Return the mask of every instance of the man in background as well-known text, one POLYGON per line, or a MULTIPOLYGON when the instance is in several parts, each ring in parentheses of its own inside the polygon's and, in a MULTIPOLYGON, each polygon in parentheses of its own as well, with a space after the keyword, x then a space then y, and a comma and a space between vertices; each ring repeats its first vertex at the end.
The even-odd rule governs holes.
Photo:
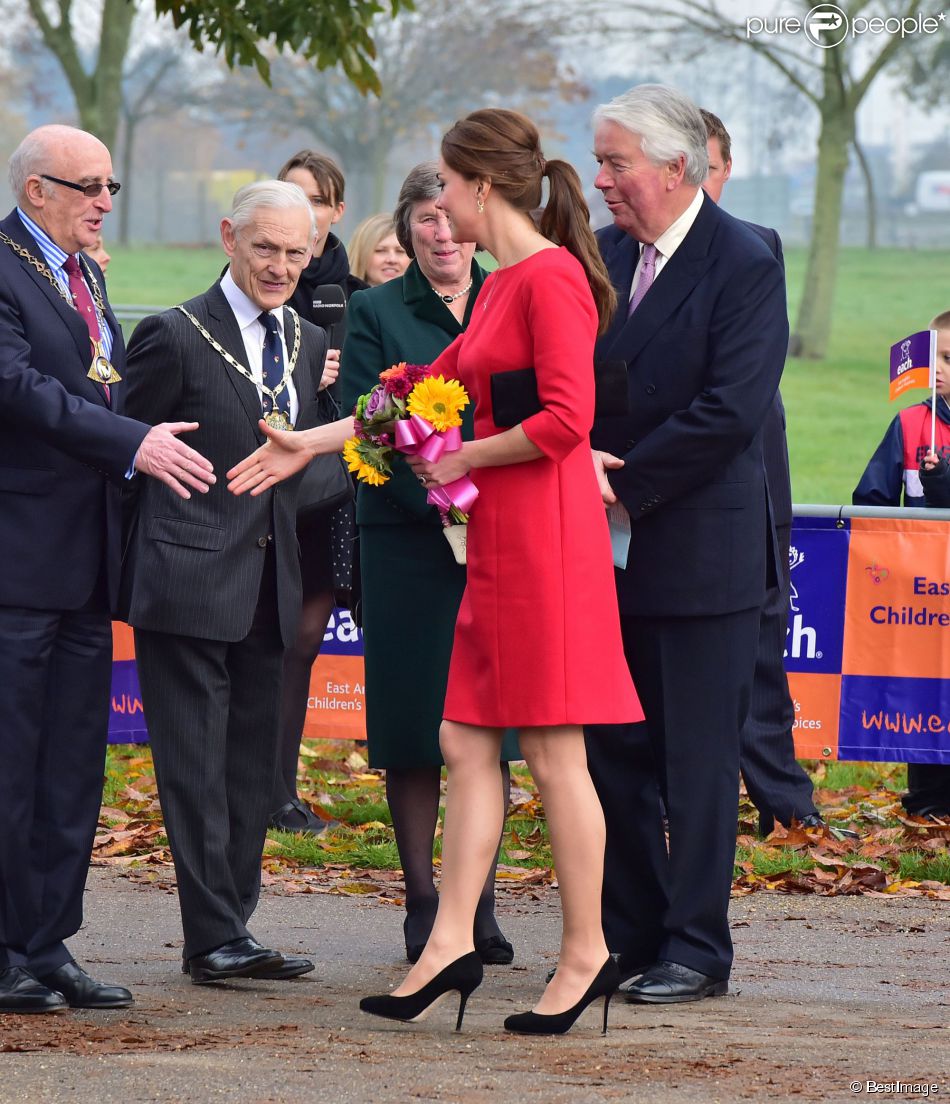
MULTIPOLYGON (((788 828, 794 820, 810 828, 824 823, 814 804, 812 781, 796 759, 793 736, 794 708, 784 667, 790 579, 789 552, 792 517, 792 503, 784 405, 778 390, 764 420, 762 446, 772 520, 775 527, 779 551, 779 573, 774 585, 768 588, 761 613, 757 655, 748 716, 740 734, 740 769, 750 798, 759 812, 759 834, 768 835, 777 820, 788 828)), ((732 171, 731 138, 720 118, 705 109, 699 109, 707 130, 709 170, 702 188, 717 205, 732 171)), ((780 264, 784 265, 781 240, 776 230, 745 222, 764 241, 780 264)))

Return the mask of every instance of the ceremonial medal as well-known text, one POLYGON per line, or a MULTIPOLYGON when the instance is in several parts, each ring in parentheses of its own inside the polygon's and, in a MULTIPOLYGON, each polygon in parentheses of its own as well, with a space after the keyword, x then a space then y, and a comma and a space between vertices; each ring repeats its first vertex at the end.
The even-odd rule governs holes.
POLYGON ((112 363, 104 354, 101 342, 95 342, 93 348, 94 354, 92 364, 87 374, 87 378, 103 385, 109 385, 120 382, 122 378, 118 373, 112 363))
POLYGON ((286 414, 280 409, 276 407, 263 417, 264 423, 274 429, 282 431, 293 431, 293 427, 290 422, 286 414))
POLYGON ((200 333, 230 367, 263 392, 271 400, 272 410, 262 416, 265 423, 272 428, 283 431, 293 431, 293 426, 288 417, 278 406, 278 395, 286 388, 295 367, 301 342, 301 329, 298 315, 292 308, 285 306, 293 321, 294 329, 294 339, 289 361, 285 368, 283 377, 277 387, 272 389, 261 381, 255 380, 250 371, 236 360, 182 304, 175 308, 188 318, 200 333))

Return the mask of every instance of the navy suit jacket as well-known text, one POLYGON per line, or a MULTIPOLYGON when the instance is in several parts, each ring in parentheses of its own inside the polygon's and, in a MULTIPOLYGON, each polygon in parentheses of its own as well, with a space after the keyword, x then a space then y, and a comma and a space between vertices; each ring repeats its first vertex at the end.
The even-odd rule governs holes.
MULTIPOLYGON (((112 385, 110 410, 102 388, 87 378, 91 357, 88 331, 77 311, 66 302, 47 278, 0 241, 0 540, 5 561, 0 576, 0 605, 46 610, 79 609, 90 597, 104 562, 113 606, 118 592, 120 541, 120 486, 149 427, 122 416, 124 384, 112 385)), ((14 210, 0 224, 0 230, 42 261, 40 249, 14 210)), ((105 317, 113 335, 112 359, 120 375, 125 375, 125 351, 120 327, 107 304, 105 317)), ((101 271, 89 262, 101 288, 105 286, 101 271)))
POLYGON ((628 567, 616 574, 621 614, 651 616, 691 616, 729 613, 762 605, 767 582, 776 580, 778 569, 763 466, 761 431, 781 378, 788 338, 783 267, 758 235, 705 197, 694 223, 631 319, 627 317, 627 299, 639 253, 639 243, 614 226, 598 232, 600 248, 621 303, 610 326, 597 343, 596 358, 627 362, 629 412, 595 421, 591 444, 624 459, 624 468, 610 472, 610 483, 633 519, 628 567))

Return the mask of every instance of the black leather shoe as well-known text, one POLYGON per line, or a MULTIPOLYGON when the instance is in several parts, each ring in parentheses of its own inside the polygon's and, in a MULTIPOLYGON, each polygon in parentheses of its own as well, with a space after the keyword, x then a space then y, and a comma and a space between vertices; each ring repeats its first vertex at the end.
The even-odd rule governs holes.
POLYGON ((329 829, 339 827, 339 821, 325 820, 318 817, 297 797, 283 806, 270 816, 268 826, 273 829, 295 833, 317 836, 329 829))
POLYGON ((689 1002, 728 993, 728 980, 711 977, 672 961, 659 961, 647 969, 640 978, 629 983, 622 990, 627 1001, 635 1003, 666 1004, 689 1002))
MULTIPOLYGON (((648 967, 649 963, 638 964, 633 962, 629 955, 619 952, 611 952, 611 956, 617 965, 620 979, 620 990, 628 982, 644 973, 648 967)), ((548 984, 553 978, 557 968, 555 966, 548 971, 545 980, 548 984)))
POLYGON ((314 963, 310 960, 301 956, 282 954, 282 965, 275 967, 258 969, 253 975, 254 979, 275 980, 289 980, 307 974, 315 969, 314 963))
POLYGON ((49 989, 60 993, 71 1008, 106 1009, 123 1008, 131 1006, 134 1002, 130 991, 121 986, 104 984, 95 980, 74 962, 67 962, 49 974, 39 977, 40 982, 49 989))
MULTIPOLYGON (((274 967, 264 967, 254 972, 251 976, 256 979, 273 980, 288 980, 313 971, 315 967, 313 962, 301 956, 281 954, 282 961, 281 965, 274 967)), ((189 965, 183 954, 182 963, 182 974, 190 974, 189 965)), ((250 949, 261 946, 255 940, 249 939, 240 941, 253 945, 250 949)))
POLYGON ((10 967, 0 971, 0 1013, 45 1013, 65 1011, 69 1006, 61 993, 52 990, 43 984, 31 973, 23 967, 10 967))
POLYGON ((243 937, 228 942, 215 949, 188 959, 188 968, 193 984, 203 984, 235 978, 251 978, 260 976, 259 971, 277 969, 283 962, 283 958, 278 952, 265 948, 249 937, 243 937))

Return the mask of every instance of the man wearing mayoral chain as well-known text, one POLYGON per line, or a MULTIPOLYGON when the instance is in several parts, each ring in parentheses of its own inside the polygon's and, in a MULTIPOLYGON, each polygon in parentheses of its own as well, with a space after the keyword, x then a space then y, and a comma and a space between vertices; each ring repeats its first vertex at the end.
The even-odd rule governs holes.
POLYGON ((102 270, 81 252, 94 244, 118 187, 107 148, 90 133, 59 125, 41 127, 27 135, 10 159, 10 183, 18 205, 0 224, 0 540, 5 554, 0 574, 0 1012, 56 1012, 70 1007, 119 1008, 133 1003, 128 989, 95 981, 74 960, 64 943, 82 924, 82 898, 101 799, 112 660, 111 612, 119 594, 120 486, 151 483, 177 502, 214 481, 211 464, 176 436, 197 426, 183 422, 150 426, 123 416, 125 355, 121 331, 107 300, 102 270))
MULTIPOLYGON (((296 526, 296 486, 291 481, 258 497, 235 497, 220 483, 201 501, 181 502, 156 483, 134 488, 124 575, 123 607, 133 628, 145 716, 150 735, 159 794, 176 871, 184 935, 183 969, 196 984, 238 977, 284 979, 311 971, 314 964, 298 956, 284 956, 257 943, 246 926, 259 898, 261 861, 276 763, 282 655, 294 638, 302 603, 296 526)), ((139 324, 129 344, 127 409, 145 420, 186 417, 200 423, 193 440, 215 465, 226 470, 264 441, 259 420, 286 431, 314 426, 319 420, 317 397, 326 354, 326 334, 286 306, 311 255, 316 230, 309 200, 297 185, 279 181, 261 181, 240 189, 221 227, 222 244, 231 262, 221 279, 204 294, 139 324)))

